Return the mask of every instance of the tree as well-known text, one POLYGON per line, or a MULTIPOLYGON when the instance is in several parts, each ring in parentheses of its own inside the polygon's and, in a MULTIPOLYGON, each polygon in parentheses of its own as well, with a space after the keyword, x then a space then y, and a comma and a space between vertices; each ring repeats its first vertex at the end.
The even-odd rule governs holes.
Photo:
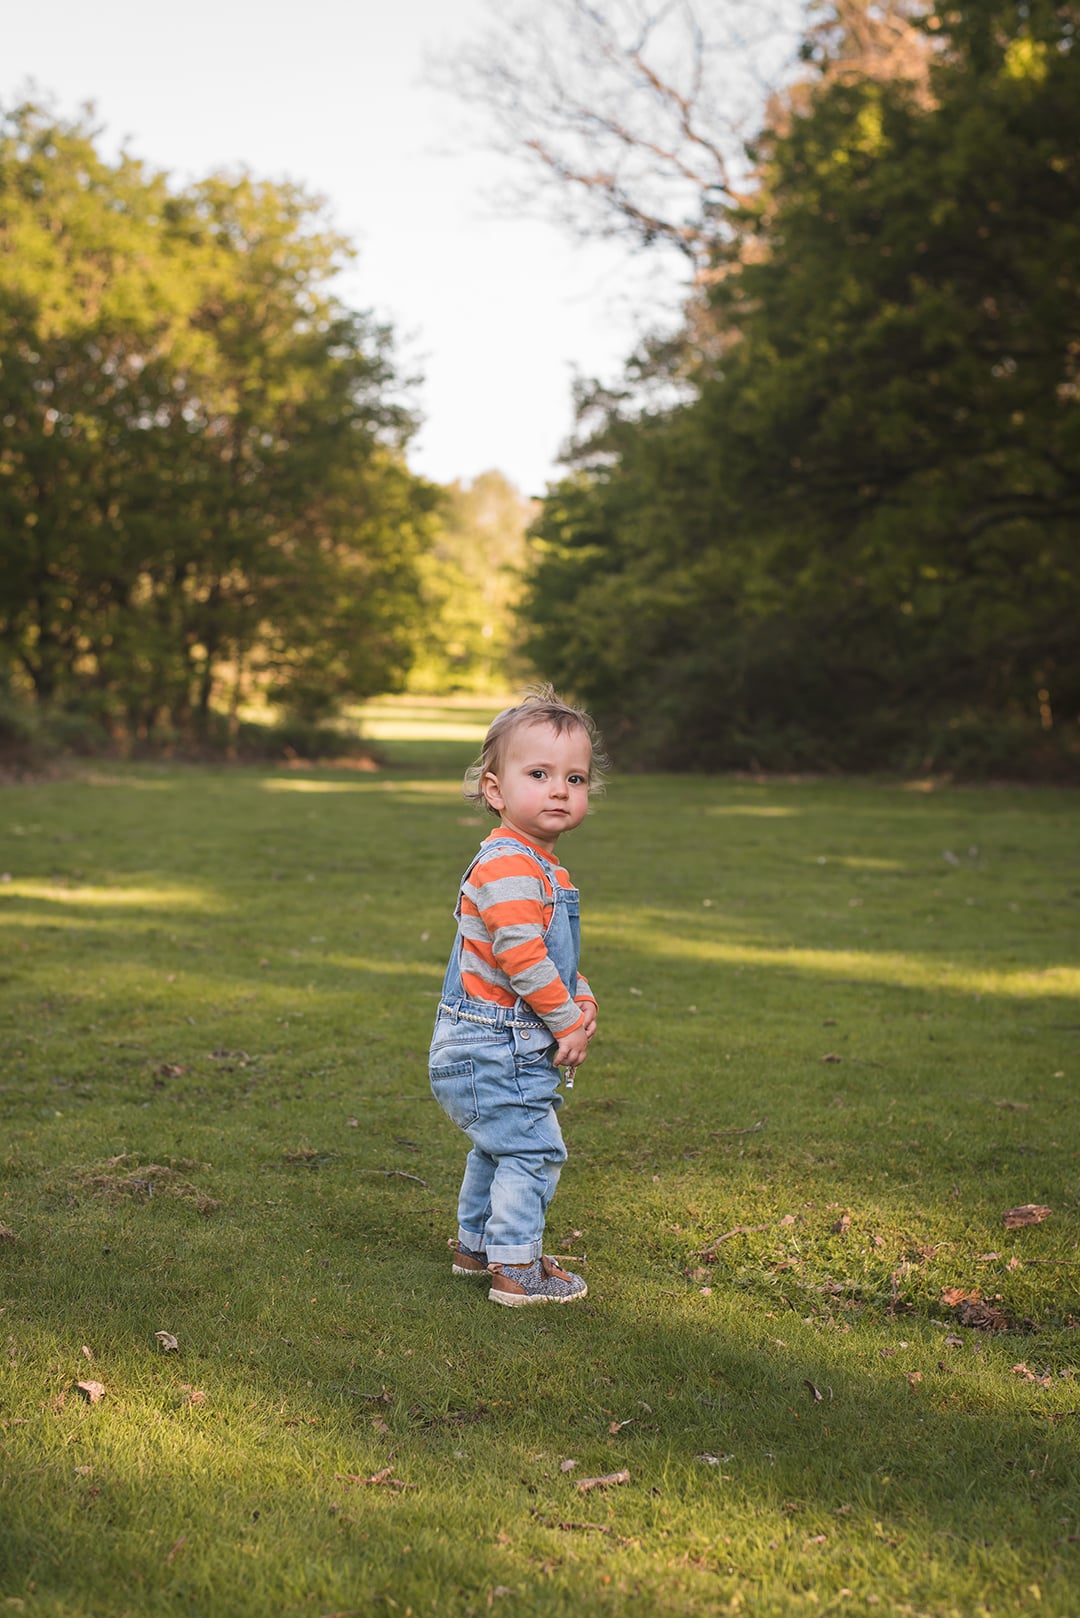
POLYGON ((997 768, 1052 767, 1055 737, 1080 707, 1076 533, 1080 507, 1080 440, 1077 424, 1080 65, 1070 8, 1047 4, 953 7, 924 21, 937 42, 928 83, 827 74, 802 108, 757 143, 761 182, 752 199, 729 210, 709 302, 719 341, 697 372, 696 399, 636 415, 616 398, 581 454, 581 472, 552 495, 536 533, 540 556, 529 602, 536 656, 595 705, 626 754, 661 763, 974 764, 997 768))
POLYGON ((410 678, 410 688, 425 691, 475 690, 488 692, 509 686, 522 671, 514 614, 521 597, 526 528, 539 511, 539 504, 524 497, 500 472, 493 470, 481 474, 469 484, 453 483, 444 493, 441 528, 421 563, 421 595, 427 628, 426 642, 410 678))
POLYGON ((755 163, 747 148, 767 111, 771 123, 783 118, 788 101, 802 94, 798 62, 813 62, 821 75, 925 79, 928 59, 925 36, 914 33, 909 22, 926 11, 925 0, 782 0, 748 7, 735 0, 550 0, 542 7, 518 0, 492 0, 492 25, 483 36, 433 72, 434 81, 478 112, 481 139, 518 165, 527 178, 515 196, 520 208, 535 207, 538 183, 557 216, 577 235, 620 236, 636 249, 673 248, 690 268, 692 280, 709 280, 716 246, 728 236, 727 210, 748 200, 756 187, 755 163))
POLYGON ((389 330, 339 304, 331 286, 348 245, 325 227, 321 205, 298 188, 218 175, 180 192, 127 155, 110 164, 97 152, 95 130, 28 105, 14 110, 0 129, 0 415, 6 427, 0 470, 0 641, 17 675, 42 699, 89 704, 109 724, 139 735, 164 725, 206 740, 216 703, 237 701, 253 682, 308 715, 401 683, 412 656, 418 560, 427 540, 438 491, 408 473, 402 455, 414 422, 401 397, 389 330))
POLYGON ((458 54, 435 80, 481 112, 486 140, 519 161, 529 178, 518 200, 533 206, 537 181, 570 228, 585 234, 620 235, 636 246, 674 248, 697 271, 707 266, 717 227, 717 203, 738 200, 749 177, 743 148, 761 99, 761 72, 795 49, 800 0, 781 0, 755 8, 753 21, 734 0, 650 4, 645 0, 551 0, 541 8, 522 0, 500 3, 488 33, 458 54))

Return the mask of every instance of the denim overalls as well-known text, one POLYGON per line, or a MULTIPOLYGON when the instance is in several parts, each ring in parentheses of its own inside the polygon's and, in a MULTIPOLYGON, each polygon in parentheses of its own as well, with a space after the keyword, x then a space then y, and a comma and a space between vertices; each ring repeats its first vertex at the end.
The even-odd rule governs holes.
MULTIPOLYGON (((511 1008, 483 1002, 465 996, 460 971, 460 929, 448 963, 430 1051, 429 1068, 432 1091, 448 1116, 472 1140, 458 1202, 459 1241, 471 1250, 485 1252, 489 1261, 523 1266, 541 1255, 546 1211, 567 1155, 556 1113, 564 1100, 558 1090, 559 1076, 551 1061, 556 1038, 520 997, 511 1008)), ((580 929, 578 890, 561 888, 554 880, 555 856, 549 870, 541 857, 516 838, 487 840, 462 877, 463 887, 476 863, 498 851, 529 854, 552 887, 553 910, 544 938, 545 948, 572 997, 576 995, 580 929)), ((460 889, 455 915, 461 921, 460 889)))

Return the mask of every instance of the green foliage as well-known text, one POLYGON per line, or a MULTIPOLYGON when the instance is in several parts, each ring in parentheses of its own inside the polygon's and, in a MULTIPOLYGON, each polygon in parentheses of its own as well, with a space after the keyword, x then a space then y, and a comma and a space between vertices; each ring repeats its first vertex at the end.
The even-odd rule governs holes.
POLYGON ((376 774, 115 764, 0 793, 1 888, 0 1115, 0 1609, 53 1618, 239 1618, 334 1613, 712 1618, 818 1618, 824 1613, 1073 1618, 1080 1575, 1076 1285, 1077 848, 1073 794, 1044 789, 910 791, 877 782, 755 783, 703 777, 618 779, 564 851, 583 893, 584 962, 600 998, 600 1031, 562 1116, 570 1152, 548 1225, 558 1251, 585 1256, 590 1299, 571 1310, 497 1310, 474 1283, 453 1280, 446 1248, 466 1144, 429 1096, 424 1058, 452 927, 453 884, 485 828, 463 823, 459 779, 476 741, 462 741, 440 775, 412 741, 406 768, 376 774), (979 1290, 1031 1330, 983 1331, 959 1323, 943 1289, 979 1290), (1005 1230, 1002 1211, 1029 1202, 1053 1208, 1037 1228, 1005 1230), (630 1483, 581 1495, 580 1480, 625 1469, 630 1483), (86 1379, 106 1388, 93 1406, 75 1390, 86 1379))
POLYGON ((413 420, 400 400, 389 331, 340 304, 329 288, 347 245, 324 226, 320 204, 292 185, 217 175, 180 191, 127 155, 109 163, 86 123, 64 123, 25 105, 4 119, 0 140, 0 640, 13 677, 42 700, 93 707, 106 728, 139 737, 164 724, 205 740, 213 704, 233 709, 253 686, 308 718, 329 711, 345 693, 360 697, 400 684, 410 661, 415 630, 417 563, 426 541, 436 491, 408 473, 401 457, 413 420))
POLYGON ((526 529, 537 505, 525 497, 498 471, 483 472, 469 484, 454 483, 442 492, 441 524, 432 546, 420 560, 421 596, 425 620, 424 638, 409 679, 409 689, 416 692, 487 692, 507 688, 521 673, 513 611, 521 599, 526 529))
POLYGON ((730 214, 710 301, 714 330, 710 363, 697 363, 693 401, 633 416, 615 405, 581 451, 581 469, 550 498, 535 530, 538 555, 527 612, 537 625, 531 651, 547 672, 594 704, 623 757, 666 764, 997 769, 1003 751, 1008 769, 1029 774, 1079 772, 1080 642, 1078 367, 1080 308, 1075 270, 1080 244, 1080 55, 1064 8, 956 7, 926 22, 938 43, 929 84, 826 77, 803 111, 759 141, 760 186, 753 200, 730 214))

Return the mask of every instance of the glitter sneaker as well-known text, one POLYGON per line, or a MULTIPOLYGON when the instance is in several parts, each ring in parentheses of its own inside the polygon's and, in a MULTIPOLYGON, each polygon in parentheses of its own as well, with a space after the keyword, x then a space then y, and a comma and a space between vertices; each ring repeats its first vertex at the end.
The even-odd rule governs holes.
POLYGON ((561 1269, 551 1257, 543 1256, 526 1265, 513 1265, 493 1263, 489 1266, 492 1282, 488 1295, 490 1301, 513 1307, 549 1302, 564 1303, 584 1298, 588 1292, 585 1281, 579 1276, 561 1269))

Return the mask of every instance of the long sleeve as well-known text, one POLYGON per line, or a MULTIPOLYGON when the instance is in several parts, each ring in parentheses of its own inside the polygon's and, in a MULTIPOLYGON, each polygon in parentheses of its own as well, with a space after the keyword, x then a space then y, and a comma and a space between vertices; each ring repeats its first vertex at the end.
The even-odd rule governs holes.
MULTIPOLYGON (((466 994, 509 1006, 519 995, 557 1038, 579 1026, 583 1020, 582 1011, 545 948, 544 933, 552 912, 551 888, 529 854, 509 852, 503 848, 475 864, 461 894, 462 978, 466 994)), ((592 998, 588 985, 579 978, 576 994, 592 998)), ((553 880, 565 875, 561 867, 553 867, 553 880)))

